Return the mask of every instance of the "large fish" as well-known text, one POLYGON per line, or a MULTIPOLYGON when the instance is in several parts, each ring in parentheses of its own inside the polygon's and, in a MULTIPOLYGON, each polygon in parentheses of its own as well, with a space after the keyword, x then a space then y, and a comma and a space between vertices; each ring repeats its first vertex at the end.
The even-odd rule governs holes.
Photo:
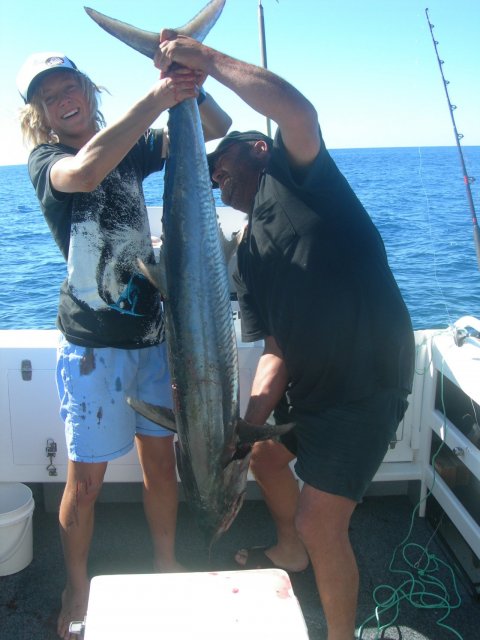
MULTIPOLYGON (((150 268, 148 275, 157 285, 164 298, 166 335, 174 401, 174 411, 129 398, 130 404, 144 416, 178 433, 177 461, 186 499, 195 512, 198 523, 212 543, 229 527, 241 507, 245 493, 251 443, 286 432, 292 425, 278 427, 249 425, 239 417, 239 381, 236 340, 230 298, 226 264, 222 246, 206 157, 204 139, 196 100, 189 99, 170 109, 168 125, 170 140, 164 182, 163 234, 164 240, 159 264, 154 273, 150 268)), ((105 16, 91 9, 86 9, 90 16, 107 31, 152 59, 160 41, 158 33, 146 32, 105 16)), ((192 21, 176 31, 202 41, 221 13, 225 0, 212 0, 192 21)))

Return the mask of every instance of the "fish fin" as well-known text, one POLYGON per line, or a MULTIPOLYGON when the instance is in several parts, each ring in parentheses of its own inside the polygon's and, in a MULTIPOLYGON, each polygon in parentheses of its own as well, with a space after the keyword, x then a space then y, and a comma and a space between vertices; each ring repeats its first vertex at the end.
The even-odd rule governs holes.
POLYGON ((199 41, 202 42, 205 38, 218 19, 223 9, 226 0, 211 0, 195 17, 182 27, 174 29, 179 34, 186 35, 199 41))
POLYGON ((108 33, 112 35, 139 52, 152 59, 159 46, 159 33, 146 31, 136 28, 129 24, 107 16, 89 7, 84 7, 88 15, 102 28, 108 33))
MULTIPOLYGON (((107 16, 86 6, 85 9, 86 13, 103 29, 126 44, 149 58, 153 59, 159 45, 159 32, 150 32, 139 29, 129 24, 107 16)), ((195 17, 182 27, 172 30, 179 34, 186 35, 202 42, 213 26, 222 12, 226 0, 211 0, 195 17)))
POLYGON ((237 432, 239 445, 245 445, 252 444, 258 441, 265 440, 280 436, 290 431, 295 426, 294 423, 289 423, 277 425, 274 425, 267 423, 263 425, 253 425, 240 418, 237 422, 237 432))
POLYGON ((160 253, 161 258, 159 262, 154 264, 145 264, 141 259, 137 259, 137 264, 141 272, 151 283, 155 287, 161 292, 162 296, 164 296, 164 292, 166 288, 164 285, 165 279, 164 269, 165 263, 164 259, 162 259, 162 253, 160 253))
POLYGON ((167 293, 168 289, 167 286, 166 267, 165 250, 165 246, 162 241, 159 252, 159 257, 156 269, 158 287, 164 300, 167 299, 167 293))
POLYGON ((136 411, 146 418, 159 425, 177 434, 177 430, 174 412, 170 409, 166 407, 157 406, 131 397, 127 397, 127 403, 136 411))

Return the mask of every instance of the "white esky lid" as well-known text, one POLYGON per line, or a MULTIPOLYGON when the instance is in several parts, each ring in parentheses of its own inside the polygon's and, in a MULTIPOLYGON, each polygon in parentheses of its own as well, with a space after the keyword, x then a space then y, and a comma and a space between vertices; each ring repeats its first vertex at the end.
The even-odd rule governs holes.
POLYGON ((38 80, 40 76, 49 71, 59 69, 66 69, 77 70, 76 65, 65 54, 58 52, 41 52, 30 55, 21 68, 17 76, 17 87, 26 104, 32 96, 29 94, 34 80, 38 80))

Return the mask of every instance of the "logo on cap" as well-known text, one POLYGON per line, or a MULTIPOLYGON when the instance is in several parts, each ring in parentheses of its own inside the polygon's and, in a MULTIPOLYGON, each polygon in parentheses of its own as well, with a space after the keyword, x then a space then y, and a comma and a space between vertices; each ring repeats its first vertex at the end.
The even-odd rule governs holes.
POLYGON ((65 63, 65 59, 58 56, 53 56, 51 57, 50 57, 45 60, 45 64, 52 66, 60 65, 65 63))

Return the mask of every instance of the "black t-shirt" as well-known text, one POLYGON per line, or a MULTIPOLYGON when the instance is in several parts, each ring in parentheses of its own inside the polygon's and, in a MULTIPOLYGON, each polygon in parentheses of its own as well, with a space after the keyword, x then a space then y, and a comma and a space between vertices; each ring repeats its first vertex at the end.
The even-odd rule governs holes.
POLYGON ((292 406, 307 411, 367 397, 382 387, 411 391, 414 365, 414 339, 409 315, 388 263, 382 239, 364 208, 322 144, 321 152, 302 177, 292 175, 279 132, 275 140, 270 161, 261 179, 246 234, 238 252, 238 270, 235 276, 241 312, 243 341, 255 341, 273 335, 283 352, 290 380, 287 396, 292 406))
POLYGON ((96 347, 138 348, 155 344, 163 340, 163 320, 159 293, 141 273, 137 265, 137 258, 146 263, 154 263, 154 258, 147 213, 142 186, 143 179, 151 173, 160 170, 164 163, 161 152, 163 135, 161 130, 149 130, 136 144, 128 154, 94 191, 86 193, 62 193, 53 189, 49 178, 51 168, 60 158, 76 154, 76 150, 61 144, 43 144, 33 150, 29 158, 29 173, 49 228, 67 263, 67 277, 60 290, 57 325, 68 340, 76 345, 96 347))

